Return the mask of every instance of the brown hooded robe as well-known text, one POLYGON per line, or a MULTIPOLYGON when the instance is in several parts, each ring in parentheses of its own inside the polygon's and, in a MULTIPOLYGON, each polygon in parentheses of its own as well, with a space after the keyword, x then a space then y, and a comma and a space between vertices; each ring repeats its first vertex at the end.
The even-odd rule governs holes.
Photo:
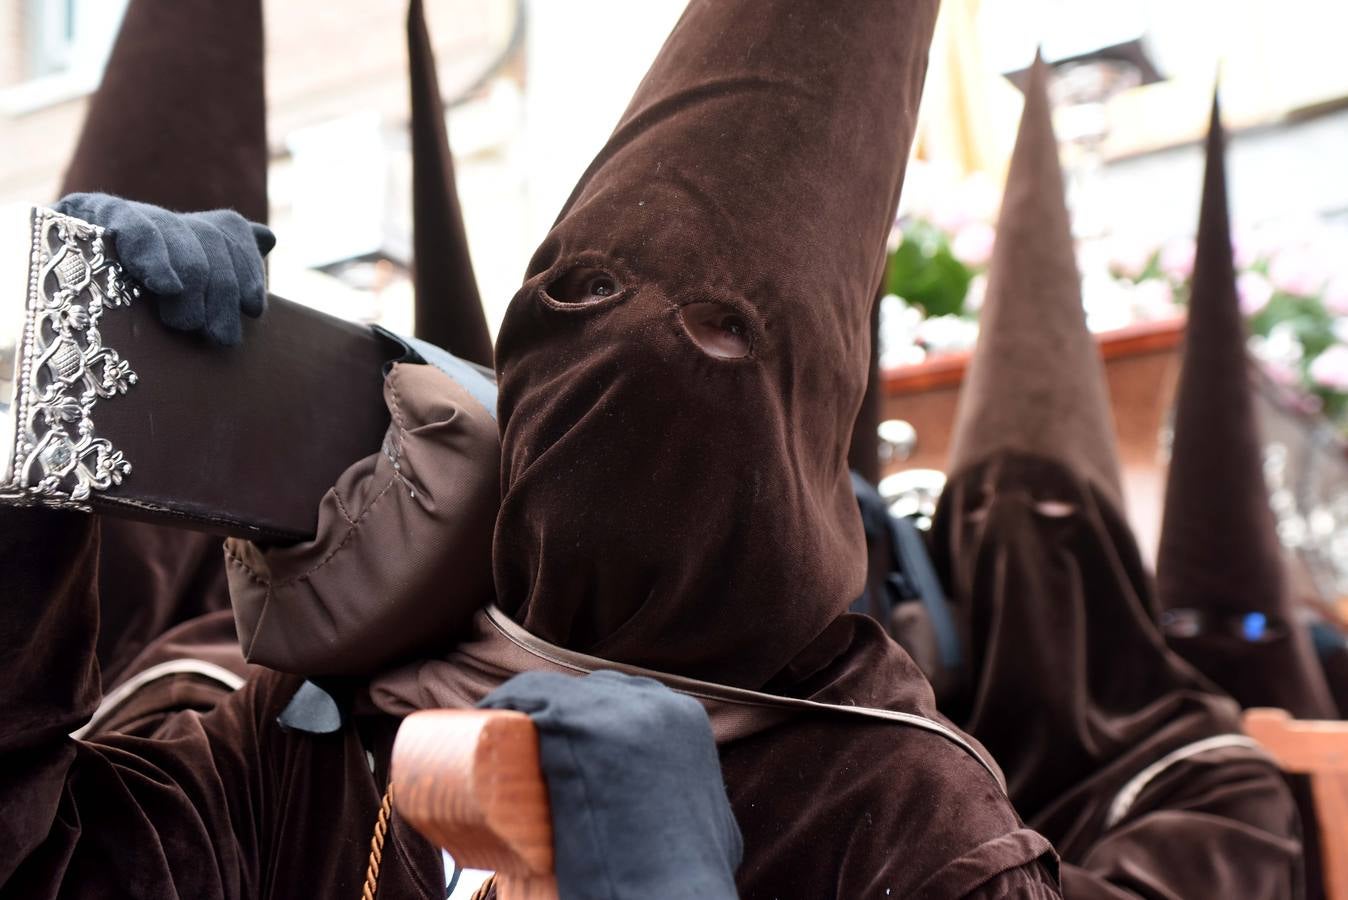
POLYGON ((1239 711, 1166 648, 1155 626, 1147 573, 1120 509, 1119 480, 1103 367, 1085 321, 1046 88, 1047 67, 1039 60, 1032 70, 999 222, 980 337, 960 405, 950 476, 933 527, 933 549, 966 643, 969 668, 965 690, 942 707, 993 754, 1006 773, 1012 799, 1027 822, 1052 840, 1061 856, 1065 898, 1267 898, 1297 896, 1300 858, 1296 810, 1275 767, 1240 732, 1239 711))
MULTIPOLYGON (((871 308, 912 131, 934 11, 931 3, 767 2, 728 4, 697 0, 680 20, 609 141, 582 179, 530 264, 527 280, 507 311, 498 339, 503 496, 495 543, 497 603, 530 633, 569 650, 684 677, 819 701, 931 714, 931 692, 911 661, 867 618, 842 614, 861 588, 865 559, 845 455, 868 372, 871 308)), ((977 888, 1032 894, 1049 889, 1029 863, 1040 853, 971 756, 925 732, 804 719, 721 744, 721 761, 747 849, 738 880, 743 896, 960 896, 977 888)), ((436 676, 430 663, 409 675, 404 695, 436 676)))
POLYGON ((1330 651, 1321 662, 1326 680, 1339 711, 1339 717, 1348 716, 1348 646, 1341 646, 1330 651))
POLYGON ((1304 624, 1298 620, 1263 473, 1262 443, 1252 401, 1245 331, 1237 297, 1228 217, 1223 138, 1218 102, 1214 96, 1184 358, 1176 403, 1173 441, 1157 570, 1158 600, 1172 622, 1165 637, 1174 650, 1244 706, 1280 707, 1301 718, 1336 718, 1337 710, 1304 624), (1174 626, 1184 624, 1197 633, 1185 634, 1174 626))
POLYGON ((487 366, 492 365, 492 344, 475 279, 458 196, 434 55, 421 0, 410 0, 407 23, 411 98, 411 126, 413 173, 413 269, 415 292, 415 335, 472 362, 487 366))
MULTIPOLYGON (((94 95, 60 193, 98 191, 182 211, 232 208, 256 222, 267 222, 263 17, 261 0, 225 3, 214 0, 135 0, 129 6, 98 91, 94 95)), ((99 566, 101 625, 98 652, 105 688, 132 674, 131 661, 152 641, 176 625, 202 614, 229 608, 220 538, 175 528, 109 518, 103 522, 99 566)))
POLYGON ((848 451, 849 468, 858 473, 872 485, 877 485, 883 474, 879 457, 880 447, 878 428, 883 414, 884 384, 879 364, 879 353, 880 297, 876 296, 871 310, 870 335, 870 355, 867 386, 854 423, 848 451))
MULTIPOLYGON (((620 124, 536 256, 501 334, 502 503, 494 549, 498 603, 543 640, 623 662, 814 700, 935 716, 932 694, 912 661, 867 618, 844 614, 864 576, 860 527, 844 458, 865 379, 869 306, 910 140, 935 16, 935 0, 761 0, 733 4, 693 0, 620 124)), ((274 721, 297 687, 294 676, 260 675, 205 716, 186 711, 163 722, 152 738, 108 734, 95 744, 67 739, 99 697, 92 653, 96 522, 76 515, 10 509, 0 533, 0 561, 19 592, 0 628, 0 793, 9 840, 0 841, 0 882, 5 896, 104 895, 231 897, 357 896, 398 719, 362 707, 330 735, 287 733, 274 721)), ((746 843, 738 884, 742 897, 1048 898, 1057 896, 1044 839, 1023 828, 993 775, 970 753, 928 729, 805 713, 720 747, 729 794, 746 843)), ((444 896, 439 856, 395 815, 384 847, 378 898, 444 896)), ((386 388, 391 403, 425 401, 426 367, 395 367, 386 388)), ((399 552, 404 535, 386 535, 388 553, 399 552)), ((411 498, 413 490, 387 492, 387 503, 411 498)))

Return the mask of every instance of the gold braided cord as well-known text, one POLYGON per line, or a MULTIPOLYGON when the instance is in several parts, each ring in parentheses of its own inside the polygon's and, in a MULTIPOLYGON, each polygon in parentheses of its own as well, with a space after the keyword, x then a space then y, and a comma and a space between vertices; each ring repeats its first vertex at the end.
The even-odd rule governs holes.
POLYGON ((393 784, 390 780, 383 797, 371 840, 371 848, 361 900, 374 900, 377 889, 382 861, 382 852, 392 808, 393 794, 393 784))
POLYGON ((469 900, 487 900, 495 886, 496 875, 494 873, 485 880, 481 884, 469 900))

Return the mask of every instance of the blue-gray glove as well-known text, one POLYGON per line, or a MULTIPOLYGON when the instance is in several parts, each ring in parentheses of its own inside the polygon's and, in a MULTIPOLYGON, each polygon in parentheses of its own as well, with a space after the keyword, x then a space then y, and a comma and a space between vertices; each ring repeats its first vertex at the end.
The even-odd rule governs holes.
POLYGON ((180 214, 155 206, 98 193, 78 193, 65 196, 53 208, 58 212, 88 221, 107 230, 126 273, 157 298, 160 319, 170 328, 202 334, 209 342, 228 346, 240 343, 242 336, 240 313, 258 318, 267 306, 263 257, 275 245, 275 237, 267 227, 248 221, 232 209, 180 214))
POLYGON ((541 671, 516 675, 480 702, 482 708, 512 709, 528 713, 539 731, 541 765, 547 783, 554 826, 555 867, 560 897, 593 900, 633 900, 658 897, 664 900, 732 900, 737 897, 733 875, 742 858, 742 838, 727 798, 708 717, 698 702, 649 679, 602 671, 579 678, 541 671))

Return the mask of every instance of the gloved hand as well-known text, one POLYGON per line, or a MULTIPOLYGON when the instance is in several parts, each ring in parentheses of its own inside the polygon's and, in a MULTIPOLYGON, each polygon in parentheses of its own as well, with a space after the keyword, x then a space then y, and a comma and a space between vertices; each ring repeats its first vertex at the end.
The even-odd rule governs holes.
POLYGON ((709 721, 700 703, 651 680, 602 670, 582 678, 533 671, 516 676, 484 698, 479 707, 522 711, 530 715, 539 732, 541 764, 547 781, 554 826, 555 866, 560 897, 617 900, 640 898, 724 900, 737 897, 733 875, 742 858, 742 839, 727 798, 709 721))
POLYGON ((96 193, 78 193, 65 196, 53 208, 58 212, 76 217, 107 229, 126 273, 157 297, 160 320, 172 329, 201 333, 215 345, 237 345, 242 337, 240 312, 255 318, 263 313, 267 301, 262 257, 274 247, 275 237, 267 227, 249 222, 232 209, 178 214, 156 206, 96 193))

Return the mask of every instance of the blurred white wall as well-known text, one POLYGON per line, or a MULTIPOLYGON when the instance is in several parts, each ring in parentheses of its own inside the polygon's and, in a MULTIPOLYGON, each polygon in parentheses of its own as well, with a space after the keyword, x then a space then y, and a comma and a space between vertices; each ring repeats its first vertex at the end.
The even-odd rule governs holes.
POLYGON ((490 326, 495 331, 537 245, 541 242, 576 182, 614 128, 631 95, 684 7, 685 0, 535 0, 526 5, 525 41, 522 71, 523 92, 506 80, 482 98, 453 109, 449 116, 449 132, 456 158, 459 191, 476 272, 490 326))

